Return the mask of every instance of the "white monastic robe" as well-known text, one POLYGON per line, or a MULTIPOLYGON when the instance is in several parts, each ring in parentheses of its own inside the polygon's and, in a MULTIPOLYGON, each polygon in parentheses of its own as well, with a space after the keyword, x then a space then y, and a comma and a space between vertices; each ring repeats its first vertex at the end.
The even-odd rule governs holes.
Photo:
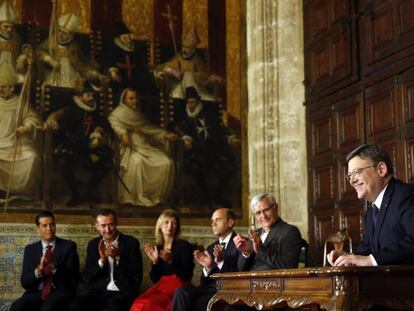
POLYGON ((149 143, 149 139, 158 143, 164 145, 164 138, 166 131, 149 123, 141 113, 122 103, 109 115, 108 119, 116 134, 121 138, 124 133, 128 133, 131 145, 128 148, 120 143, 120 176, 127 186, 130 193, 120 184, 118 188, 119 192, 119 200, 121 204, 129 203, 135 205, 151 207, 156 205, 161 202, 165 202, 169 195, 172 187, 174 174, 174 162, 160 149, 155 147, 149 143), (132 131, 139 128, 140 134, 132 131))
MULTIPOLYGON (((34 146, 31 133, 36 127, 41 126, 41 122, 37 115, 29 109, 23 113, 22 124, 27 127, 30 131, 24 135, 20 135, 20 142, 17 149, 14 168, 11 178, 11 194, 19 194, 32 197, 37 194, 36 191, 40 176, 40 158, 34 146)), ((17 117, 18 109, 19 97, 16 96, 6 100, 0 97, 0 190, 7 191, 10 175, 12 168, 13 158, 16 140, 17 117)))

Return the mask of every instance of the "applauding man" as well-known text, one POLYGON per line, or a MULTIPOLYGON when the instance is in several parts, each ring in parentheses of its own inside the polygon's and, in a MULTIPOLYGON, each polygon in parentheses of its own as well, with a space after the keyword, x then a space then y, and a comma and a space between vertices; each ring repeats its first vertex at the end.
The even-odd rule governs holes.
POLYGON ((26 290, 22 297, 15 301, 11 308, 12 311, 37 310, 62 310, 74 294, 79 275, 79 258, 77 252, 77 248, 74 242, 56 237, 56 225, 55 218, 52 212, 48 211, 42 211, 34 218, 41 241, 26 246, 24 251, 23 266, 21 281, 22 287, 26 290))
POLYGON ((238 261, 238 270, 243 271, 254 270, 252 271, 275 269, 297 268, 299 261, 302 243, 301 235, 297 227, 291 225, 283 221, 278 214, 278 205, 274 197, 269 194, 261 194, 253 198, 250 205, 252 212, 261 225, 260 229, 255 231, 250 229, 248 233, 249 239, 244 238, 239 234, 234 238, 234 242, 240 253, 238 261))
POLYGON ((220 208, 213 213, 211 219, 212 230, 214 235, 218 237, 218 240, 209 246, 206 251, 195 250, 194 257, 203 268, 199 287, 192 286, 179 288, 176 290, 171 310, 174 311, 191 311, 206 310, 208 302, 216 292, 216 282, 208 276, 214 273, 237 271, 237 258, 238 252, 232 240, 236 235, 233 230, 236 220, 234 213, 230 209, 224 208, 220 208))
POLYGON ((115 212, 110 209, 103 209, 97 212, 95 219, 95 225, 101 236, 93 239, 89 243, 87 249, 87 255, 84 272, 84 277, 87 284, 87 293, 78 299, 78 304, 71 309, 76 310, 100 310, 105 309, 109 311, 120 310, 128 310, 134 298, 138 293, 142 278, 142 257, 140 252, 139 241, 131 236, 120 233, 117 229, 117 218, 115 212))

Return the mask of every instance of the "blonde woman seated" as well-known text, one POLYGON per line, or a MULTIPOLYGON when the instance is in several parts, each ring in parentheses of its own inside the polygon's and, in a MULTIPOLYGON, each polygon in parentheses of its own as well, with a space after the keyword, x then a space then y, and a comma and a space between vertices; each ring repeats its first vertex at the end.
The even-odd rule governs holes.
POLYGON ((180 219, 177 211, 170 209, 166 209, 161 214, 156 222, 155 233, 156 245, 153 246, 146 243, 144 246, 144 250, 152 262, 150 277, 155 284, 142 294, 136 298, 131 308, 131 311, 158 311, 169 310, 175 290, 180 287, 189 285, 193 274, 194 265, 193 258, 193 248, 191 244, 185 240, 179 238, 180 232, 180 219))

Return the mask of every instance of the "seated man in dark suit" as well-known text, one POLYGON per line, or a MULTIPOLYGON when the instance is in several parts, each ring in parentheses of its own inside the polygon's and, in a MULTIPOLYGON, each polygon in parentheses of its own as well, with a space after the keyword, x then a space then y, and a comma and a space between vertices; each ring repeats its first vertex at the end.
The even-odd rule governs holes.
POLYGON ((365 216, 364 227, 364 237, 355 254, 347 254, 343 252, 333 251, 328 254, 327 258, 332 266, 366 266, 389 265, 414 264, 414 186, 403 182, 394 178, 393 166, 390 158, 382 147, 374 145, 361 145, 347 155, 348 172, 347 178, 356 191, 359 199, 367 200, 370 204, 365 216))
MULTIPOLYGON (((236 247, 239 251, 238 262, 238 267, 239 271, 255 271, 277 269, 297 268, 299 263, 302 241, 301 235, 298 228, 283 221, 278 214, 278 205, 274 197, 270 194, 261 194, 254 197, 251 201, 250 208, 256 219, 260 223, 261 228, 257 230, 249 229, 248 233, 249 239, 237 234, 234 240, 236 247)), ((225 311, 236 310, 256 310, 246 306, 226 306, 225 311)))
POLYGON ((110 209, 100 209, 95 216, 95 226, 101 235, 89 241, 87 248, 87 255, 83 275, 86 282, 87 292, 79 297, 77 301, 71 306, 71 310, 77 311, 82 310, 97 310, 118 311, 129 310, 134 298, 138 295, 140 286, 142 279, 142 256, 140 250, 140 244, 138 240, 132 236, 123 234, 117 230, 117 217, 114 211, 110 209))
POLYGON ((65 310, 65 307, 69 301, 73 297, 79 276, 79 259, 77 251, 77 247, 74 242, 56 237, 56 227, 55 218, 52 212, 48 211, 42 211, 34 218, 41 241, 26 246, 24 251, 23 266, 21 281, 22 287, 26 290, 22 297, 15 301, 11 307, 11 311, 40 310, 65 310))
POLYGON ((217 290, 215 281, 208 276, 214 273, 232 272, 237 271, 237 260, 238 252, 234 244, 233 239, 236 235, 233 230, 236 220, 235 214, 230 209, 224 208, 220 208, 213 213, 211 219, 211 223, 213 234, 218 237, 218 240, 208 246, 207 250, 203 252, 199 250, 194 251, 194 258, 203 268, 200 282, 200 286, 196 287, 193 286, 178 288, 175 293, 171 309, 173 311, 203 311, 207 309, 208 302, 217 290))

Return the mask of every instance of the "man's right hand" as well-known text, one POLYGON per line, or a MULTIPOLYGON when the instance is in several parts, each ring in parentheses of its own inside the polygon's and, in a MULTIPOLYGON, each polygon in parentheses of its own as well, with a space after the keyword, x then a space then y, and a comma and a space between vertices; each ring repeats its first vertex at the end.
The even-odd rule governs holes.
POLYGON ((249 238, 252 242, 253 244, 253 249, 255 253, 258 253, 259 250, 262 245, 261 239, 260 238, 258 234, 251 228, 250 227, 248 231, 249 238))
POLYGON ((100 260, 103 264, 104 263, 108 260, 107 259, 106 246, 104 241, 102 238, 101 241, 100 240, 98 248, 100 259, 100 260))

